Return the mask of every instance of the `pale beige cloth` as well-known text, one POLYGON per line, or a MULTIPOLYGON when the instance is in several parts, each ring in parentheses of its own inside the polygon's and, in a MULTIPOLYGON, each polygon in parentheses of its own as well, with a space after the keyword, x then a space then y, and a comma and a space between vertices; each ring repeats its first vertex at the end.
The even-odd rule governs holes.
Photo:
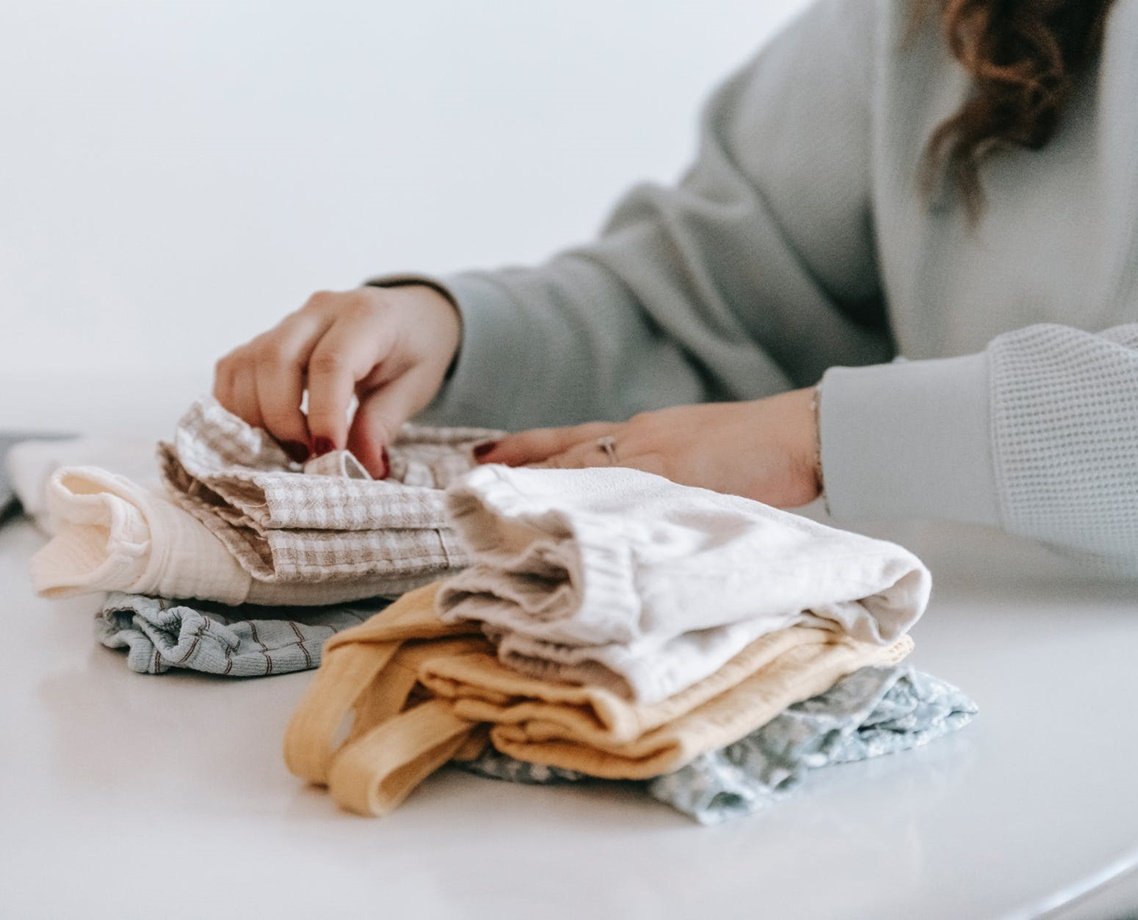
POLYGON ((241 566, 259 581, 291 583, 386 577, 394 584, 423 583, 467 564, 467 554, 446 520, 441 488, 474 465, 470 449, 478 441, 497 436, 498 432, 465 428, 431 429, 407 426, 389 450, 392 470, 390 478, 377 482, 347 451, 337 451, 299 467, 265 431, 251 427, 210 398, 195 402, 180 420, 173 441, 159 444, 161 471, 173 500, 207 527, 227 547, 241 566))
POLYGON ((490 464, 471 471, 447 488, 447 503, 453 525, 471 551, 474 564, 446 579, 439 594, 439 614, 444 620, 477 622, 496 644, 500 658, 513 669, 551 679, 605 686, 642 704, 660 701, 701 680, 762 635, 794 625, 818 627, 881 645, 892 644, 921 617, 930 594, 931 576, 918 557, 896 544, 836 529, 746 498, 683 485, 632 468, 604 467, 579 470, 511 468, 490 464))
POLYGON ((336 635, 325 647, 322 664, 290 722, 285 739, 285 759, 293 774, 328 787, 337 803, 361 814, 387 814, 423 779, 448 760, 476 757, 487 738, 496 748, 519 759, 576 770, 599 777, 641 779, 676 770, 704 751, 719 749, 752 732, 792 704, 825 691, 839 678, 865 665, 894 663, 909 653, 913 644, 907 636, 888 646, 858 641, 828 630, 797 626, 768 635, 748 646, 723 667, 684 692, 651 706, 632 703, 601 687, 568 685, 521 675, 501 665, 487 639, 469 633, 471 624, 443 624, 434 613, 437 583, 411 592, 365 623, 336 635))
POLYGON ((32 586, 43 596, 56 598, 96 592, 115 591, 153 596, 205 599, 230 604, 313 606, 362 599, 413 587, 421 582, 410 578, 401 586, 386 575, 336 582, 279 583, 258 581, 240 566, 223 543, 201 523, 156 490, 96 467, 66 467, 50 475, 44 500, 54 536, 30 561, 32 586))
POLYGON ((66 466, 51 473, 43 493, 53 539, 32 559, 31 574, 36 591, 49 598, 103 591, 210 600, 233 604, 313 606, 400 594, 464 564, 466 557, 445 520, 441 485, 472 466, 469 445, 494 431, 409 428, 391 450, 393 479, 374 482, 348 452, 339 451, 297 467, 268 435, 231 415, 211 398, 195 403, 180 422, 173 443, 160 446, 160 463, 150 462, 156 483, 160 471, 176 488, 153 487, 94 466, 66 466))

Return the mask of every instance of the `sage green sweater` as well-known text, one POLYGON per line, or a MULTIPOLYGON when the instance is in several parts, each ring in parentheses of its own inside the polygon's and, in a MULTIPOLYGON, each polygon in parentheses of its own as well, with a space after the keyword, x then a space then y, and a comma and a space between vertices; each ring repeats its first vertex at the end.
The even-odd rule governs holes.
POLYGON ((912 35, 908 0, 823 0, 810 8, 715 92, 704 113, 699 157, 678 185, 636 187, 620 202, 597 241, 565 252, 539 267, 463 273, 435 280, 450 292, 464 316, 463 342, 453 376, 425 418, 507 428, 625 418, 637 411, 674 404, 759 397, 822 380, 821 437, 828 505, 837 521, 874 517, 946 518, 987 524, 1089 555, 1138 577, 1138 0, 1117 0, 1099 64, 1086 74, 1055 138, 1041 151, 1013 150, 992 158, 982 175, 989 208, 973 229, 953 187, 945 182, 929 203, 918 192, 918 171, 929 134, 970 94, 969 78, 949 55, 934 18, 912 35))

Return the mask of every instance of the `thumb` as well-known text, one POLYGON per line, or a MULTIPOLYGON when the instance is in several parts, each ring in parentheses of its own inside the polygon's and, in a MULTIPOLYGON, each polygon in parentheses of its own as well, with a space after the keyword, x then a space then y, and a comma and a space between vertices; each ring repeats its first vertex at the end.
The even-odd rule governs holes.
POLYGON ((390 473, 385 449, 397 436, 402 426, 420 407, 415 378, 405 374, 361 398, 348 433, 347 447, 374 478, 385 478, 390 473))

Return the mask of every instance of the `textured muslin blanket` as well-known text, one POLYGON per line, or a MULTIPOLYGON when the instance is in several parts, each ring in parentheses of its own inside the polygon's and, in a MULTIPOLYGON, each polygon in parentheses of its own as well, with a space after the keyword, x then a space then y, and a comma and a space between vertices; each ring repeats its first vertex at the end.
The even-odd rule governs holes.
POLYGON ((207 528, 160 493, 121 476, 93 467, 64 467, 50 476, 46 497, 47 511, 56 535, 31 558, 30 571, 33 587, 44 597, 62 597, 107 591, 163 597, 213 600, 232 605, 243 604, 317 606, 399 593, 421 583, 421 578, 395 579, 383 574, 332 582, 279 583, 258 581, 239 565, 224 544, 207 528))
MULTIPOLYGON (((703 754, 678 770, 647 781, 641 786, 655 798, 704 824, 716 824, 728 819, 757 813, 778 801, 798 785, 809 770, 909 750, 965 726, 978 710, 975 704, 955 686, 907 666, 862 668, 843 678, 822 694, 793 705, 751 734, 719 750, 703 754)), ((457 765, 477 775, 518 783, 547 785, 594 780, 582 772, 524 762, 489 748, 474 759, 457 765)))
POLYGON ((446 521, 441 488, 472 466, 471 445, 501 433, 477 429, 429 429, 407 426, 389 449, 391 473, 387 480, 375 481, 348 451, 336 451, 298 467, 265 431, 251 427, 210 398, 195 402, 180 420, 173 441, 159 445, 162 474, 174 501, 208 528, 255 579, 264 582, 312 582, 390 576, 405 584, 411 577, 421 584, 467 563, 467 555, 446 521))
POLYGON ((439 595, 439 614, 447 623, 476 622, 496 644, 501 660, 516 670, 560 680, 603 686, 644 704, 662 700, 710 674, 757 637, 796 624, 826 628, 865 642, 889 644, 905 633, 923 612, 931 589, 929 572, 913 554, 894 544, 843 531, 750 500, 680 485, 655 475, 624 468, 565 470, 512 468, 495 465, 475 469, 447 489, 447 506, 453 524, 469 548, 475 563, 445 581, 439 595))
POLYGON ((777 631, 750 644, 715 673, 676 696, 649 706, 630 702, 605 689, 556 683, 512 672, 498 661, 490 644, 467 624, 444 625, 433 613, 437 584, 409 593, 362 625, 340 633, 326 643, 324 661, 290 723, 285 740, 286 762, 297 776, 328 785, 336 801, 360 813, 381 814, 390 810, 429 773, 450 759, 477 755, 487 726, 493 747, 519 759, 577 770, 594 776, 634 779, 660 775, 747 735, 793 703, 821 693, 842 676, 869 664, 895 663, 913 647, 907 636, 888 646, 858 641, 833 631, 799 626, 777 631), (355 714, 348 738, 339 745, 341 725, 353 710, 355 714))
MULTIPOLYGON (((179 423, 173 444, 161 445, 159 464, 150 447, 146 470, 132 478, 94 466, 58 466, 59 457, 108 455, 108 444, 87 440, 49 450, 20 445, 20 468, 29 496, 40 496, 54 539, 32 559, 32 583, 43 596, 58 597, 99 591, 265 605, 317 606, 399 594, 430 581, 464 562, 466 556, 445 521, 441 486, 472 464, 468 445, 483 435, 479 430, 409 428, 391 449, 393 479, 373 482, 349 453, 339 451, 297 467, 263 431, 251 428, 208 398, 194 404, 179 423), (158 466, 176 488, 161 487, 158 466)), ((136 447, 110 452, 138 466, 136 447)))
POLYGON ((98 639, 109 648, 126 649, 128 666, 138 673, 161 674, 175 668, 236 677, 272 676, 318 667, 324 644, 335 633, 365 621, 387 603, 380 599, 361 605, 336 605, 303 609, 247 605, 237 608, 195 601, 183 601, 112 592, 96 619, 98 639))

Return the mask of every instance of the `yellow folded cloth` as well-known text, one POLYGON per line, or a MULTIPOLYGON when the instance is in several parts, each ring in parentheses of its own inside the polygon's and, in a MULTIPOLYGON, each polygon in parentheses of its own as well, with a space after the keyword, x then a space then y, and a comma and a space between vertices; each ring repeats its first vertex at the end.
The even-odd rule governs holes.
POLYGON ((314 783, 327 784, 336 802, 360 814, 387 814, 420 782, 449 760, 477 757, 487 739, 502 752, 526 761, 571 769, 602 778, 644 779, 676 770, 702 753, 723 747, 752 732, 792 704, 823 692, 842 676, 867 665, 895 663, 909 653, 913 643, 905 636, 889 647, 854 640, 830 630, 796 626, 757 639, 715 673, 678 694, 651 705, 631 703, 606 688, 548 682, 514 672, 498 662, 493 646, 467 624, 445 625, 435 615, 436 583, 413 591, 360 626, 341 632, 327 643, 319 671, 288 726, 285 741, 285 758, 291 772, 314 783))

